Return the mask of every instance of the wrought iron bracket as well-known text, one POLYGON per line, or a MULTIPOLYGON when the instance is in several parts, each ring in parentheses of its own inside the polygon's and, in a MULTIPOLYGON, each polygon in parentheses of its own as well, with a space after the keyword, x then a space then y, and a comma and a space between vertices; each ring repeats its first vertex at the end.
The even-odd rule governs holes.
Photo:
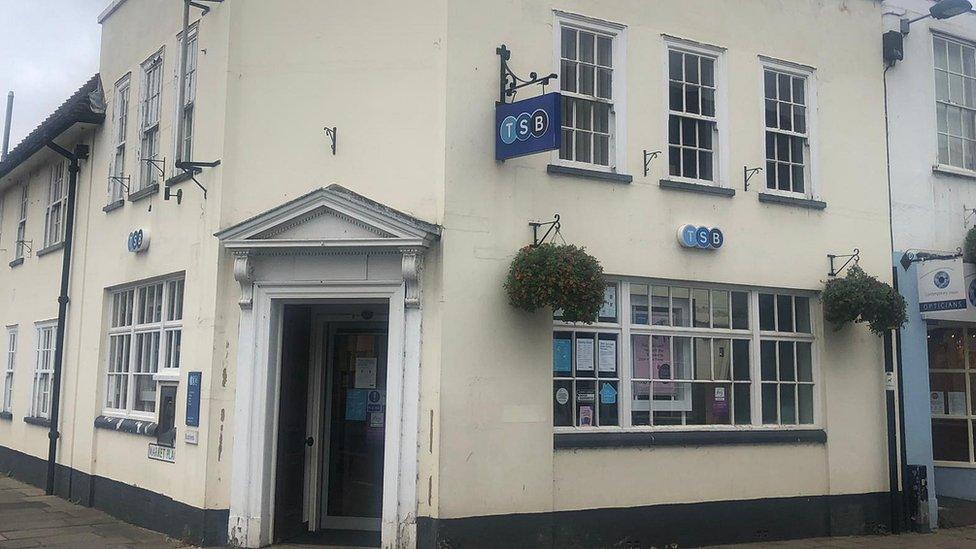
POLYGON ((164 158, 160 159, 156 158, 148 158, 141 160, 150 166, 158 171, 161 178, 165 180, 165 167, 166 159, 164 158))
POLYGON ((961 248, 957 248, 956 253, 937 253, 914 250, 907 250, 899 261, 905 270, 908 270, 913 263, 934 260, 942 260, 955 259, 963 256, 961 248))
POLYGON ((858 248, 855 247, 852 254, 844 254, 840 255, 836 254, 826 254, 830 262, 830 269, 828 276, 833 277, 837 276, 852 263, 857 266, 860 257, 858 248), (835 259, 846 259, 842 265, 838 268, 835 267, 835 259))
POLYGON ((334 157, 336 155, 337 139, 337 127, 334 126, 330 128, 325 126, 324 130, 331 141, 331 151, 334 157))
POLYGON ((220 3, 224 0, 186 0, 189 5, 198 9, 202 10, 201 16, 206 15, 212 9, 208 6, 200 3, 201 2, 209 2, 220 3))
POLYGON ((759 172, 763 171, 763 168, 761 167, 750 168, 746 166, 743 167, 744 187, 744 191, 749 191, 749 182, 752 176, 756 175, 759 172))
POLYGON ((27 249, 27 257, 32 257, 32 251, 33 240, 17 240, 14 244, 18 244, 27 249))
POLYGON ((556 213, 553 220, 548 222, 529 222, 529 226, 531 226, 533 230, 533 242, 532 247, 537 247, 544 243, 545 241, 554 230, 558 233, 560 229, 560 215, 556 213), (548 226, 548 228, 540 239, 538 235, 539 227, 548 226))
POLYGON ((644 177, 648 177, 650 162, 662 153, 663 152, 659 150, 655 151, 649 151, 645 149, 643 150, 644 166, 644 177))
POLYGON ((511 52, 504 43, 500 47, 496 48, 496 53, 500 58, 500 66, 499 103, 506 103, 508 97, 514 97, 519 89, 532 85, 540 85, 544 87, 549 85, 550 81, 559 77, 554 72, 540 78, 536 72, 530 72, 528 79, 524 79, 517 76, 509 67, 508 62, 511 57, 511 52))
POLYGON ((970 222, 976 214, 976 208, 970 208, 965 205, 963 206, 964 224, 964 228, 969 228, 970 222))
POLYGON ((115 176, 109 175, 109 181, 119 184, 125 191, 127 195, 130 193, 130 188, 131 176, 115 176))

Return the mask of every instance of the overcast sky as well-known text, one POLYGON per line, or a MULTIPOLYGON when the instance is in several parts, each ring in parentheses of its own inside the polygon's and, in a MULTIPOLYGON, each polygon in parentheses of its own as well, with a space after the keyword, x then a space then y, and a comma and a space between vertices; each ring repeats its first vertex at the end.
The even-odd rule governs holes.
POLYGON ((11 149, 98 70, 98 56, 100 33, 97 16, 109 4, 111 0, 0 0, 0 127, 2 127, 7 92, 13 90, 15 95, 10 144, 11 149))

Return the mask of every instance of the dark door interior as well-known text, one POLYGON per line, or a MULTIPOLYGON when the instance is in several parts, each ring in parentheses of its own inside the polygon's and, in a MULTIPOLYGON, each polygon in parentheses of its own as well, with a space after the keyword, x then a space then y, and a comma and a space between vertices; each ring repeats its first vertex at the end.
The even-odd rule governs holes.
POLYGON ((306 435, 310 343, 311 325, 311 309, 307 306, 284 306, 281 343, 281 365, 275 496, 274 542, 288 540, 307 532, 307 523, 303 520, 305 452, 307 442, 306 435))

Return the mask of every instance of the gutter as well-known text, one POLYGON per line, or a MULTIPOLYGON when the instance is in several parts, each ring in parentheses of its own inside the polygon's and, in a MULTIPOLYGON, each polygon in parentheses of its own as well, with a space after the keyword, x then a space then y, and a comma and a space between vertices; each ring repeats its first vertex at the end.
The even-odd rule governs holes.
POLYGON ((60 287, 60 293, 58 299, 58 313, 51 397, 52 402, 49 419, 50 423, 48 436, 49 442, 46 487, 46 493, 51 496, 54 492, 56 469, 56 457, 59 434, 58 429, 60 410, 60 396, 63 364, 65 335, 71 260, 74 231, 75 208, 78 174, 80 170, 79 161, 87 159, 89 154, 89 146, 81 144, 77 144, 73 153, 58 145, 52 140, 48 140, 45 145, 69 161, 69 174, 64 243, 60 287))

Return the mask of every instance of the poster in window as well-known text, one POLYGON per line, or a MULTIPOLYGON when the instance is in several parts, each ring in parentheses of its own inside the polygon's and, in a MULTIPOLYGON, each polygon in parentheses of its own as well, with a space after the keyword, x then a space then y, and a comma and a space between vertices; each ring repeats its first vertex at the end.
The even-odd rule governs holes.
POLYGON ((358 389, 373 389, 376 387, 377 367, 377 358, 373 357, 357 357, 355 360, 355 367, 354 386, 358 389))
POLYGON ((599 372, 604 373, 615 373, 617 368, 616 360, 617 356, 617 343, 615 339, 599 339, 598 346, 599 372))
POLYGON ((616 381, 602 381, 600 391, 599 414, 600 424, 604 426, 611 425, 618 425, 618 387, 616 381))
POLYGON ((646 336, 637 336, 633 338, 633 377, 637 379, 650 379, 650 338, 646 336))
POLYGON ((573 426, 572 380, 556 380, 554 383, 553 408, 555 426, 573 426))
POLYGON ((553 372, 560 374, 570 374, 572 366, 572 341, 569 339, 553 339, 553 372))
POLYGON ((347 389, 346 399, 345 416, 345 420, 350 421, 366 421, 367 393, 366 389, 347 389))
POLYGON ((579 413, 579 426, 583 427, 588 426, 594 426, 593 410, 593 406, 581 406, 579 413))
POLYGON ((612 322, 616 320, 617 316, 616 289, 616 285, 611 284, 606 286, 604 292, 604 302, 599 312, 599 320, 603 321, 612 322))
MULTIPOLYGON (((670 345, 671 338, 664 336, 652 336, 651 341, 651 353, 652 369, 655 380, 664 380, 673 379, 672 355, 670 345)), ((676 388, 675 384, 671 382, 654 382, 654 396, 674 396, 676 388)))
POLYGON ((967 415, 966 396, 965 392, 961 391, 952 391, 947 393, 948 415, 963 416, 967 415))
POLYGON ((591 338, 577 338, 576 343, 576 372, 592 372, 594 369, 594 340, 591 338))
POLYGON ((946 413, 945 408, 945 393, 938 391, 934 391, 930 393, 930 412, 934 415, 943 415, 946 413))

